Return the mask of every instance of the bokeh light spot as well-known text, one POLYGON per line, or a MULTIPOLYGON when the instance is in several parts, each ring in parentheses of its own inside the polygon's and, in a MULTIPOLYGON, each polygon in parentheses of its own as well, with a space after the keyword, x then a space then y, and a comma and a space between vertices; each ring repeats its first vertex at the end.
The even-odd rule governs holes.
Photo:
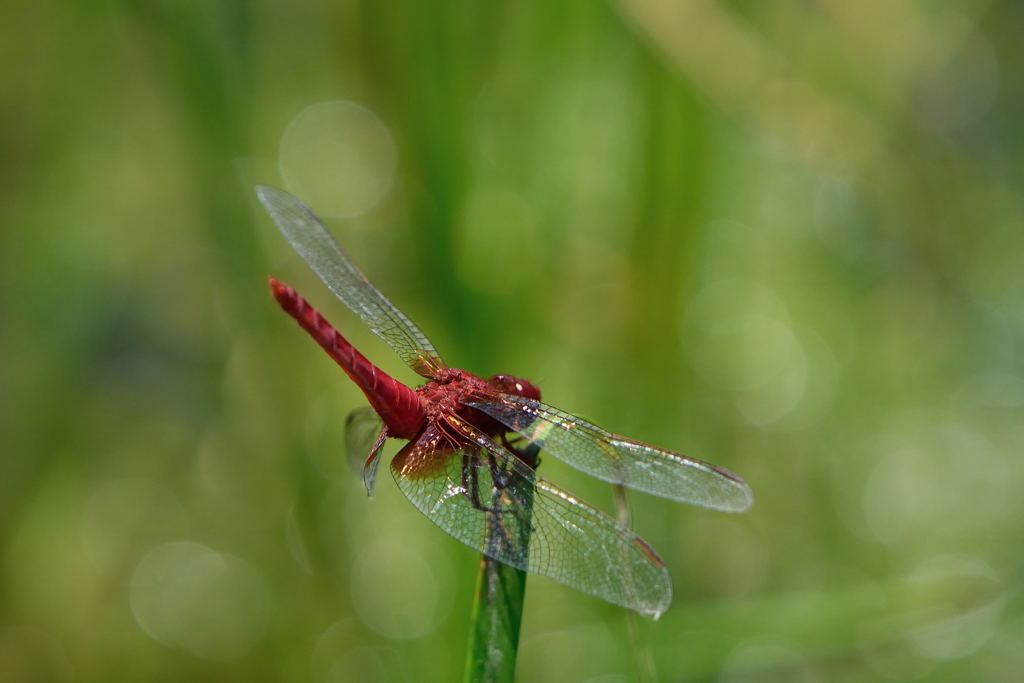
POLYGON ((394 658, 394 653, 378 647, 366 646, 352 649, 339 656, 329 670, 324 680, 328 683, 347 683, 354 681, 369 683, 379 682, 384 683, 401 679, 400 672, 397 667, 389 665, 394 658))
POLYGON ((955 395, 955 399, 971 407, 996 408, 1010 409, 1024 406, 1024 378, 1007 372, 976 373, 966 378, 955 395))
POLYGON ((265 634, 269 617, 270 597, 264 580, 255 568, 240 559, 222 554, 204 545, 189 541, 162 544, 153 549, 136 567, 130 585, 130 604, 137 623, 150 637, 164 645, 181 649, 199 658, 213 660, 232 660, 244 654, 265 634))
POLYGON ((975 33, 962 43, 957 51, 946 61, 930 65, 918 75, 912 104, 918 119, 926 126, 941 132, 952 132, 971 124, 984 116, 992 107, 999 92, 1000 80, 1000 67, 998 58, 990 42, 982 35, 975 33))
POLYGON ((397 154, 391 133, 377 115, 365 107, 350 101, 338 100, 310 105, 292 119, 281 139, 279 164, 281 175, 288 190, 316 209, 323 216, 350 217, 367 212, 385 196, 392 185, 395 173, 397 154))
POLYGON ((108 481, 99 486, 83 508, 80 523, 80 532, 85 553, 100 567, 113 567, 123 562, 125 553, 132 551, 138 545, 144 546, 179 536, 186 526, 186 514, 174 493, 160 483, 142 477, 129 477, 108 481))
MULTIPOLYGON (((928 625, 914 630, 910 635, 910 644, 916 652, 932 660, 949 661, 963 658, 972 654, 993 637, 1005 602, 1004 594, 1000 589, 992 598, 959 610, 950 605, 951 614, 928 625)), ((919 565, 912 578, 923 583, 939 579, 973 578, 998 585, 998 577, 989 565, 979 558, 963 555, 944 555, 927 559, 919 565)))
POLYGON ((386 637, 400 639, 420 638, 438 627, 439 590, 431 565, 407 546, 400 546, 392 535, 368 546, 356 560, 352 571, 351 586, 353 603, 362 621, 373 630, 386 637))
POLYGON ((1024 250, 1020 249, 1021 235, 1024 230, 1018 219, 987 231, 970 255, 969 266, 966 270, 967 282, 971 293, 977 302, 1008 322, 1018 327, 1024 326, 1024 283, 1024 250))

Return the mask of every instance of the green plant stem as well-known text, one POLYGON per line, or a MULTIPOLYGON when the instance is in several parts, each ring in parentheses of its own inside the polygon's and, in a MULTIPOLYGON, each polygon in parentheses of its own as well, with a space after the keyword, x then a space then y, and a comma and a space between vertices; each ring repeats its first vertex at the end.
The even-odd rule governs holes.
POLYGON ((465 683, 494 682, 512 682, 515 676, 515 668, 526 583, 526 573, 482 555, 477 579, 477 586, 471 618, 471 629, 467 655, 465 683))
MULTIPOLYGON (((482 554, 477 579, 471 621, 464 681, 468 683, 512 683, 515 678, 515 669, 526 584, 527 573, 482 554)), ((532 515, 532 491, 525 498, 524 523, 518 527, 521 535, 516 541, 521 547, 528 548, 530 529, 529 521, 532 515)), ((539 447, 533 444, 522 451, 515 451, 518 457, 531 466, 536 466, 539 447)), ((491 533, 502 533, 497 524, 491 533)))

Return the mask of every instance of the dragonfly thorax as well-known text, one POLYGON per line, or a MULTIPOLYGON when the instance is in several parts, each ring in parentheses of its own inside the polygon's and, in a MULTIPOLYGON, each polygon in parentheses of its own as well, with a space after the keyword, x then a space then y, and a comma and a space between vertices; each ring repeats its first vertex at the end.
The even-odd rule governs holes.
POLYGON ((493 391, 484 380, 469 372, 454 368, 445 368, 437 377, 416 389, 426 410, 428 419, 435 417, 442 413, 458 413, 463 407, 463 402, 482 391, 493 391))
POLYGON ((466 404, 472 401, 501 394, 512 394, 537 400, 540 396, 540 390, 528 381, 508 375, 495 375, 485 380, 467 371, 454 368, 446 368, 433 379, 415 390, 419 396, 424 407, 428 421, 434 420, 446 413, 458 415, 489 435, 495 435, 506 430, 491 418, 466 404))

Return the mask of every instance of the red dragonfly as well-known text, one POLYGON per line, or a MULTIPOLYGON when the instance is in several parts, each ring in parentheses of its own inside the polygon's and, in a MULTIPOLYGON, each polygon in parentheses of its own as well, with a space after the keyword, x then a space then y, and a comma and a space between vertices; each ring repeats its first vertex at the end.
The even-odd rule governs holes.
POLYGON ((335 295, 427 381, 415 390, 389 376, 370 362, 293 289, 270 276, 271 291, 282 308, 323 347, 363 392, 371 405, 348 416, 346 442, 366 455, 362 478, 372 495, 382 446, 388 436, 409 441, 391 461, 391 471, 402 493, 427 517, 454 538, 492 558, 522 570, 547 577, 594 596, 657 618, 671 602, 671 582, 664 563, 647 542, 611 517, 539 477, 534 468, 537 448, 596 478, 658 496, 728 512, 744 512, 753 502, 751 490, 741 478, 726 469, 610 433, 584 420, 540 402, 540 390, 527 380, 501 374, 485 379, 445 364, 425 335, 367 280, 310 209, 286 192, 259 186, 256 194, 286 239, 335 295))

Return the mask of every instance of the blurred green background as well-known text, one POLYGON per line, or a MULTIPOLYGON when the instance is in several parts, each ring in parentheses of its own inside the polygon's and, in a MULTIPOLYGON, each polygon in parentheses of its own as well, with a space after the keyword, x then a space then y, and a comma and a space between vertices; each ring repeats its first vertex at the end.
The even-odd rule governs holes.
MULTIPOLYGON (((540 578, 529 581, 519 667, 521 681, 626 681, 651 664, 662 681, 1015 681, 1024 667, 1022 482, 1024 282, 1022 89, 1024 5, 1013 0, 770 3, 657 0, 474 3, 68 1, 6 3, 0 14, 3 73, 0 91, 0 424, 0 681, 452 681, 461 674, 477 557, 422 518, 384 475, 372 501, 344 460, 342 421, 363 397, 268 296, 268 273, 295 285, 374 361, 406 382, 413 374, 311 275, 258 208, 251 186, 267 182, 293 191, 321 213, 370 278, 424 329, 453 366, 532 378, 551 403, 617 431, 729 467, 751 482, 757 501, 749 514, 733 516, 631 495, 633 525, 665 557, 675 584, 675 604, 656 625, 640 619, 635 643, 622 610, 540 578)), ((542 475, 610 511, 608 488, 547 458, 542 475)))

